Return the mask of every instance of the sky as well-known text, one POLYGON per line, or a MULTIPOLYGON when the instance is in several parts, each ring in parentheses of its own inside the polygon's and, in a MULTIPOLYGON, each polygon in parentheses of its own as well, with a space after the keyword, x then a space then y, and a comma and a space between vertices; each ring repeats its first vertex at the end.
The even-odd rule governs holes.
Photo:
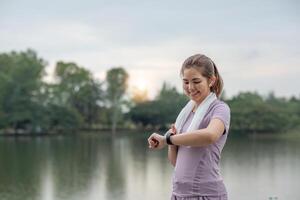
POLYGON ((241 92, 250 91, 265 95, 272 91, 278 96, 288 97, 293 96, 300 97, 300 0, 263 0, 243 1, 237 0, 217 1, 187 0, 183 1, 175 0, 125 0, 121 1, 95 0, 80 1, 76 0, 53 0, 49 1, 37 0, 0 0, 0 53, 15 51, 24 51, 29 48, 35 50, 39 56, 48 62, 46 70, 48 74, 47 80, 51 80, 56 61, 74 62, 91 71, 96 78, 103 82, 107 70, 113 67, 123 66, 130 75, 129 84, 131 89, 136 87, 148 90, 150 99, 154 97, 164 81, 177 88, 182 93, 181 80, 179 73, 183 61, 188 57, 197 53, 205 54, 215 62, 223 79, 226 96, 231 97, 241 92))

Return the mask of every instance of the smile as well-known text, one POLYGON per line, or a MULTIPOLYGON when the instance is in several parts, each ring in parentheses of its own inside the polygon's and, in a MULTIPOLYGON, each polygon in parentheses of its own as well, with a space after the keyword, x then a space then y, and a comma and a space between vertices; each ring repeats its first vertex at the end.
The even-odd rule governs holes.
POLYGON ((190 93, 191 96, 195 96, 200 93, 198 92, 193 92, 195 93, 190 93))

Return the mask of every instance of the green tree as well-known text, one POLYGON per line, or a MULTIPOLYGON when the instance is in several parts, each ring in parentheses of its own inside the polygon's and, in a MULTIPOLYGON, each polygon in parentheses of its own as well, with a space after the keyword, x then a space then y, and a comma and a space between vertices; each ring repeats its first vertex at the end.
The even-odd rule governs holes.
POLYGON ((40 102, 40 106, 44 108, 40 114, 46 116, 43 125, 43 129, 48 132, 54 132, 65 131, 68 129, 74 130, 80 127, 83 123, 83 118, 77 110, 71 106, 67 106, 58 102, 59 96, 60 94, 58 89, 58 85, 54 84, 43 83, 41 87, 41 91, 39 95, 35 100, 40 102))
POLYGON ((126 103, 125 99, 125 95, 128 85, 128 80, 129 76, 127 72, 121 67, 117 67, 111 69, 107 71, 106 78, 106 98, 107 102, 106 103, 109 109, 110 109, 111 123, 111 129, 113 134, 116 132, 117 124, 120 119, 122 115, 122 107, 127 104, 126 103))
POLYGON ((16 52, 6 53, 0 54, 0 114, 1 128, 11 128, 16 131, 22 129, 32 129, 33 131, 43 125, 35 123, 45 121, 43 116, 39 113, 43 112, 43 107, 39 106, 34 100, 39 93, 43 75, 45 74, 44 70, 46 63, 43 59, 39 58, 35 52, 29 49, 29 50, 20 53, 16 52))
POLYGON ((150 126, 156 129, 166 129, 170 124, 175 122, 176 118, 180 111, 184 106, 187 103, 188 99, 185 95, 179 93, 175 87, 172 87, 166 83, 164 83, 159 93, 155 99, 151 101, 149 101, 138 103, 131 109, 129 115, 132 121, 143 126, 150 126))
POLYGON ((57 86, 45 83, 41 80, 45 74, 44 70, 46 63, 43 59, 39 58, 33 50, 29 50, 19 53, 15 52, 0 54, 0 129, 10 129, 14 132, 18 132, 22 131, 29 132, 49 132, 53 130, 78 127, 81 120, 79 115, 71 108, 64 107, 60 102, 54 101, 58 97, 58 93, 55 93, 57 86))
POLYGON ((65 107, 69 107, 77 111, 80 116, 82 116, 84 123, 90 127, 94 122, 95 124, 98 120, 100 109, 100 102, 103 101, 103 92, 101 88, 101 84, 94 79, 89 71, 79 66, 74 63, 70 63, 58 62, 55 69, 55 76, 57 81, 58 81, 57 85, 53 88, 55 100, 53 101, 59 104, 65 105, 65 107))
POLYGON ((288 113, 286 109, 286 102, 282 105, 276 103, 272 100, 273 104, 270 102, 271 100, 264 100, 258 93, 245 92, 239 94, 231 99, 227 101, 231 109, 231 130, 236 132, 247 133, 274 133, 286 130, 288 129, 288 123, 289 125, 288 113))
POLYGON ((173 87, 165 82, 164 82, 162 87, 156 99, 158 103, 160 111, 161 117, 161 121, 163 126, 167 126, 166 125, 171 123, 175 123, 177 116, 181 110, 185 105, 187 103, 188 99, 185 94, 181 94, 177 91, 176 87, 173 87))

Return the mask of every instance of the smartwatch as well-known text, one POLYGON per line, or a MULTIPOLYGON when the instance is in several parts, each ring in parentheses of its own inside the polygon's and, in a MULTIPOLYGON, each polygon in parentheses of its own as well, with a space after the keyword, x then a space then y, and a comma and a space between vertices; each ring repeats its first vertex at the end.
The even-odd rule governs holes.
POLYGON ((166 143, 169 145, 174 145, 171 140, 171 136, 175 134, 171 132, 167 132, 165 135, 166 139, 166 143))

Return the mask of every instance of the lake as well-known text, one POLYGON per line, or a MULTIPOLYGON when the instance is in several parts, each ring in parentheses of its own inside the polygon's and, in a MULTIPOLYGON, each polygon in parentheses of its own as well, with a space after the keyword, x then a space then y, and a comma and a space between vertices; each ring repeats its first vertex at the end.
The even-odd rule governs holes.
MULTIPOLYGON (((171 179, 173 167, 167 162, 167 150, 157 151, 149 150, 146 141, 148 134, 126 134, 122 133, 113 138, 108 134, 85 134, 58 136, 30 137, 0 137, 0 200, 7 200, 140 200, 164 200, 169 199, 171 188, 171 179)), ((282 139, 262 139, 229 137, 222 155, 221 170, 229 195, 229 200, 268 200, 272 199, 285 200, 300 199, 300 195, 298 191, 300 187, 300 140, 282 139)))

